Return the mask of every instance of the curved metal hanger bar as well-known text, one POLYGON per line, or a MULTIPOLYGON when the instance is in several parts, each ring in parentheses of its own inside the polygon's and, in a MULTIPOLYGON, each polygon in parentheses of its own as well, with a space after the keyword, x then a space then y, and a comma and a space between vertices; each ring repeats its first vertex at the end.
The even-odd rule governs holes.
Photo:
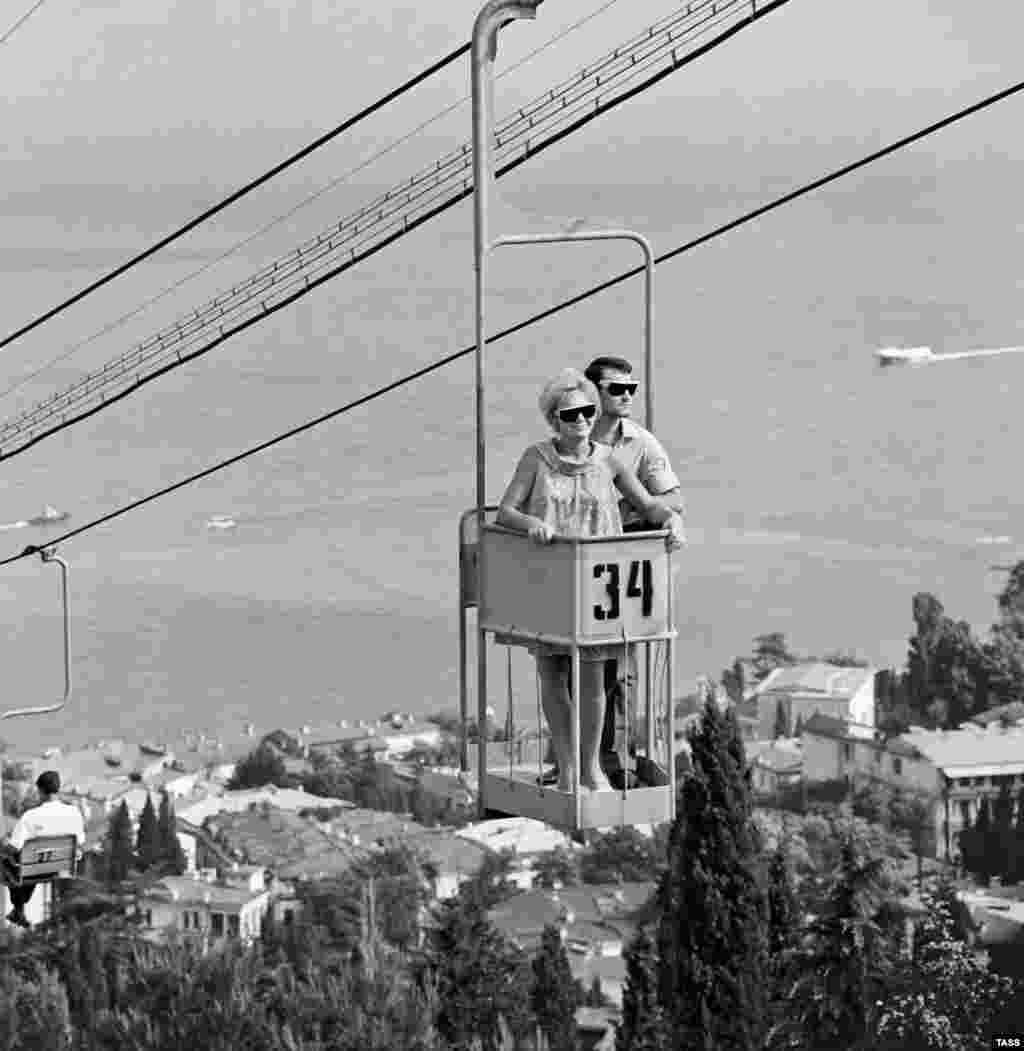
POLYGON ((43 562, 54 562, 59 565, 61 572, 64 648, 64 675, 65 681, 63 697, 57 704, 0 711, 0 720, 22 716, 28 716, 54 713, 64 708, 72 694, 70 647, 70 623, 68 577, 69 571, 68 563, 56 553, 56 547, 42 548, 29 548, 30 552, 38 552, 43 562))

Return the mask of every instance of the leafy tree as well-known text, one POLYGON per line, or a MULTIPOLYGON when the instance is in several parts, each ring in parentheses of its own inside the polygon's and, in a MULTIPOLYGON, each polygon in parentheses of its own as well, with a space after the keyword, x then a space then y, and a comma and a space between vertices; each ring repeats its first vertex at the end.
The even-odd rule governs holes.
POLYGON ((1012 990, 1013 981, 990 973, 988 967, 956 934, 956 923, 948 903, 942 896, 924 892, 925 913, 915 926, 911 959, 899 963, 893 978, 893 991, 884 999, 873 1044, 881 1051, 895 1051, 910 1047, 924 1051, 982 1051, 990 1046, 988 1033, 995 1015, 1012 990))
POLYGON ((793 947, 795 934, 799 926, 799 906, 788 852, 785 842, 780 842, 769 856, 767 877, 768 895, 768 947, 773 967, 782 963, 793 947))
POLYGON ((160 857, 159 833, 156 812, 151 795, 147 794, 146 800, 140 815, 136 843, 136 851, 140 868, 146 870, 156 863, 160 857))
POLYGON ((55 972, 47 968, 34 967, 30 969, 31 977, 23 977, 11 968, 0 972, 0 1001, 3 1005, 0 1015, 0 1047, 14 1051, 69 1051, 72 1046, 72 1032, 67 997, 55 972))
POLYGON ((804 724, 802 713, 798 713, 793 730, 793 736, 797 738, 801 737, 803 732, 804 724))
POLYGON ((262 742, 257 748, 237 763, 233 774, 227 784, 228 789, 234 790, 263 787, 268 784, 286 787, 289 781, 284 762, 276 750, 262 742))
POLYGON ((464 903, 455 899, 441 904, 430 944, 430 974, 436 989, 439 1008, 436 1021, 437 1029, 452 1051, 498 1051, 502 1042, 504 1022, 521 1044, 531 1025, 529 1003, 531 970, 529 962, 522 952, 509 944, 487 920, 478 902, 464 903))
POLYGON ((159 810, 157 820, 157 836, 160 864, 168 874, 182 875, 187 870, 187 859, 177 835, 175 814, 169 794, 164 789, 161 793, 159 810))
POLYGON ((595 836, 580 858, 579 868, 581 881, 586 884, 596 884, 656 880, 664 867, 662 854, 655 839, 645 836, 634 827, 622 826, 607 833, 595 836))
POLYGON ((126 880, 134 862, 132 821, 126 802, 122 801, 112 814, 109 820, 104 852, 105 870, 106 878, 110 884, 116 884, 126 880))
POLYGON ((753 658, 752 663, 754 668, 756 681, 760 682, 772 671, 777 668, 791 665, 797 662, 797 657, 789 651, 785 639, 785 634, 781 632, 772 632, 756 636, 754 640, 753 658))
POLYGON ((921 720, 943 728, 954 727, 986 706, 988 690, 984 667, 984 654, 966 621, 955 622, 946 615, 940 601, 928 593, 918 593, 913 600, 913 615, 916 631, 909 641, 906 678, 908 699, 911 708, 921 720))
POLYGON ((641 926, 624 953, 626 966, 626 980, 623 992, 621 1019, 616 1029, 615 1051, 667 1051, 671 1045, 665 1017, 659 997, 656 947, 646 928, 641 926))
POLYGON ((461 903, 468 905, 473 904, 487 911, 511 897, 518 890, 510 878, 516 856, 510 849, 495 853, 490 851, 486 854, 480 867, 472 877, 461 884, 458 891, 458 897, 461 903))
POLYGON ((744 667, 740 660, 736 659, 731 668, 722 671, 721 681, 728 697, 735 704, 740 703, 744 698, 746 688, 744 667))
POLYGON ((421 782, 417 781, 409 800, 411 813, 414 820, 425 827, 431 828, 437 825, 443 812, 443 808, 437 797, 425 789, 421 782))
POLYGON ((783 1036, 782 1046, 791 1046, 795 1033, 806 1051, 831 1051, 838 1047, 866 1047, 875 1028, 877 1008, 885 993, 895 954, 892 936, 880 922, 881 908, 886 899, 885 858, 871 852, 848 825, 841 840, 839 864, 831 880, 822 912, 811 924, 805 944, 795 962, 797 977, 790 993, 785 1022, 775 1036, 783 1036))
POLYGON ((564 887, 576 886, 579 882, 579 866, 575 855, 564 847, 559 847, 554 850, 541 855, 534 864, 534 881, 536 886, 549 889, 557 883, 564 887))
POLYGON ((532 964, 533 978, 531 989, 531 1005, 538 1028, 546 1037, 548 1051, 576 1051, 577 1046, 575 1013, 580 1001, 559 930, 555 926, 546 925, 542 933, 539 951, 532 964))
POLYGON ((768 905, 761 857, 762 841, 753 819, 751 795, 743 745, 734 711, 722 712, 710 701, 699 725, 691 732, 690 743, 694 772, 682 786, 669 845, 668 866, 659 883, 659 995, 677 1046, 741 1051, 760 1046, 768 1029, 768 905))

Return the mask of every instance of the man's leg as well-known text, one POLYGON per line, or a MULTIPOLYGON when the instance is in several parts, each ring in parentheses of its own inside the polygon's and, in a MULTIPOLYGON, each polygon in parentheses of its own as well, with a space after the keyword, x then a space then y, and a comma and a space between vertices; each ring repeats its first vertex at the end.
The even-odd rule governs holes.
POLYGON ((623 693, 618 678, 618 660, 610 659, 603 663, 603 677, 606 700, 600 748, 603 757, 616 751, 616 721, 617 713, 621 710, 623 693))
POLYGON ((26 886, 9 886, 8 890, 13 910, 8 914, 7 919, 12 922, 24 926, 28 926, 24 914, 24 908, 34 892, 35 884, 30 884, 26 886))

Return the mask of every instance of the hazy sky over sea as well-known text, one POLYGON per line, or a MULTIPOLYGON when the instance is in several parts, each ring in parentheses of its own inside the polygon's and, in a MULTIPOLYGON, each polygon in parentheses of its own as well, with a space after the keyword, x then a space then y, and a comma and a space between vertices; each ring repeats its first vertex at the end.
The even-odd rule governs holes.
MULTIPOLYGON (((48 0, 0 53, 0 119, 3 129, 3 183, 7 188, 86 182, 141 186, 172 183, 230 185, 324 130, 468 39, 479 0, 443 0, 433 3, 218 0, 136 3, 48 0)), ((663 178, 664 170, 651 162, 696 144, 747 150, 768 142, 777 149, 829 139, 867 138, 911 129, 920 114, 932 116, 1002 86, 1017 75, 1024 7, 1013 0, 980 4, 940 0, 794 0, 759 26, 630 106, 631 149, 602 171, 570 149, 544 174, 559 182, 663 178)), ((502 85, 499 110, 531 95, 680 5, 650 0, 623 0, 523 68, 502 85)), ((401 134, 466 90, 465 67, 462 63, 362 129, 354 139, 368 144, 401 134)), ((499 65, 510 65, 570 24, 602 6, 599 0, 545 0, 535 24, 514 26, 504 34, 499 65)), ((0 17, 9 25, 25 7, 24 0, 2 0, 0 17)), ((995 119, 1008 131, 1020 123, 1012 101, 995 119)), ((1020 135, 1005 134, 1000 149, 1020 154, 1020 135)))

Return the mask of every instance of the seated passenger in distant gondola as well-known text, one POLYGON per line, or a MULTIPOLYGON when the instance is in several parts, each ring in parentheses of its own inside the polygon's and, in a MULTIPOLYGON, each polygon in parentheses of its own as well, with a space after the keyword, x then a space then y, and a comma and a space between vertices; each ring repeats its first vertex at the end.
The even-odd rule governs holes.
MULTIPOLYGON (((56 771, 45 771, 35 780, 40 799, 39 805, 24 811, 7 840, 0 847, 6 855, 16 858, 27 841, 39 837, 74 835, 76 839, 76 852, 81 853, 85 837, 82 813, 75 807, 60 801, 57 796, 60 790, 60 777, 56 771)), ((30 884, 25 887, 8 887, 13 911, 7 914, 8 921, 23 927, 29 926, 23 909, 32 896, 36 884, 30 884)))
MULTIPOLYGON (((527 533, 535 542, 546 543, 555 536, 586 537, 617 535, 623 532, 619 508, 620 495, 630 502, 648 521, 671 529, 678 545, 682 543, 681 517, 664 501, 648 494, 631 469, 618 460, 610 446, 591 441, 591 430, 601 411, 598 390, 582 373, 569 368, 545 386, 538 401, 542 414, 555 433, 553 437, 530 446, 521 458, 500 505, 497 523, 527 533)), ((567 648, 537 642, 532 647, 538 664, 543 708, 548 721, 559 772, 558 788, 569 790, 571 750, 570 660, 567 648)), ((604 711, 604 662, 615 655, 613 646, 582 648, 581 653, 580 711, 581 785, 594 791, 611 788, 599 764, 599 747, 604 711)))

